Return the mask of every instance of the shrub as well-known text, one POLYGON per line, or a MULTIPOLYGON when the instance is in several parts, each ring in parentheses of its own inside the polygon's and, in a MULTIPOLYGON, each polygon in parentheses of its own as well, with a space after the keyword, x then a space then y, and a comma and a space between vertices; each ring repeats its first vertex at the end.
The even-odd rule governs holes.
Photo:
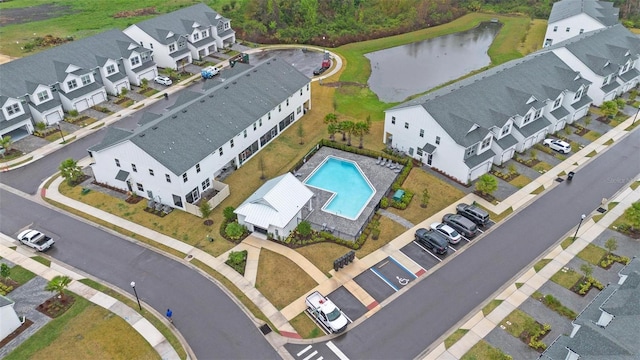
POLYGON ((225 207, 223 211, 223 215, 225 219, 227 222, 231 222, 236 220, 236 214, 234 213, 235 209, 233 206, 227 206, 229 207, 225 207))
POLYGON ((74 110, 70 110, 69 113, 70 116, 75 117, 79 115, 79 112, 77 110, 73 109, 74 110))
POLYGON ((240 265, 246 259, 247 251, 245 250, 243 251, 231 251, 229 254, 227 262, 231 265, 240 265))
POLYGON ((232 222, 228 224, 227 225, 225 231, 226 235, 230 238, 234 240, 238 240, 243 234, 245 230, 243 226, 236 222, 232 222))
POLYGON ((389 204, 389 201, 387 197, 383 197, 380 201, 380 206, 383 210, 384 209, 388 208, 389 204))
POLYGON ((301 235, 305 237, 309 236, 310 235, 312 231, 310 223, 307 221, 303 221, 298 224, 297 229, 300 234, 301 235))

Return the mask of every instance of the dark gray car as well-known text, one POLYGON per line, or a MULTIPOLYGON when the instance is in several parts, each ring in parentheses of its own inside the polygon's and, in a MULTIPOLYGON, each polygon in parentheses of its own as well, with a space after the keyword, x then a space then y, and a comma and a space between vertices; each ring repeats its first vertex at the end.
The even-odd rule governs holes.
POLYGON ((448 240, 444 236, 439 233, 432 230, 428 230, 424 228, 421 228, 416 231, 415 236, 415 240, 422 245, 438 254, 443 255, 447 253, 448 249, 448 240))
POLYGON ((461 215, 472 221, 480 226, 486 226, 490 221, 489 217, 489 213, 483 209, 477 206, 465 204, 466 203, 461 203, 456 206, 457 214, 461 215))
POLYGON ((475 237, 478 233, 478 228, 476 224, 472 221, 461 215, 455 214, 446 214, 443 218, 443 222, 456 230, 464 236, 469 239, 475 237))

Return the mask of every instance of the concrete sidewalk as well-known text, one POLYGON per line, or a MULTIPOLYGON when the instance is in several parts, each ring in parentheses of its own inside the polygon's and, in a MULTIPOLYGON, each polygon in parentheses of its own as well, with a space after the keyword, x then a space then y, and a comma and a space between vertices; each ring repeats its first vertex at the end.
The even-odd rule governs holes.
MULTIPOLYGON (((114 298, 77 281, 85 277, 71 270, 58 266, 52 262, 50 268, 29 257, 37 254, 29 254, 29 250, 24 250, 21 246, 13 250, 8 246, 14 246, 18 242, 0 232, 0 257, 8 260, 15 264, 20 266, 49 281, 58 275, 67 276, 73 279, 68 289, 91 302, 112 312, 123 319, 147 341, 157 352, 162 359, 180 359, 176 351, 162 334, 146 319, 135 310, 114 298)), ((189 353, 188 345, 175 329, 172 329, 181 341, 189 353)), ((158 318, 163 319, 163 315, 155 314, 158 318)), ((164 324, 170 327, 169 323, 164 324)))

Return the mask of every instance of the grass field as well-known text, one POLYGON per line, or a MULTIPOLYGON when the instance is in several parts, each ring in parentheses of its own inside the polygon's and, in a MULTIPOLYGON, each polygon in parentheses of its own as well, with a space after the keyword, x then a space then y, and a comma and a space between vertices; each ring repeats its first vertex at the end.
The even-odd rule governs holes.
POLYGON ((455 332, 445 339, 444 344, 446 349, 450 348, 450 347, 463 337, 469 330, 465 329, 457 329, 455 332))
POLYGON ((9 360, 34 359, 115 359, 160 359, 159 355, 144 338, 123 319, 103 308, 93 304, 81 297, 74 294, 69 294, 75 298, 75 304, 61 316, 52 320, 13 351, 4 359, 9 360))
POLYGON ((492 346, 484 340, 481 340, 473 346, 467 353, 460 358, 462 360, 511 360, 512 358, 500 350, 492 346))
POLYGON ((486 316, 488 315, 497 307, 504 301, 495 299, 493 300, 491 300, 482 310, 484 316, 486 316))

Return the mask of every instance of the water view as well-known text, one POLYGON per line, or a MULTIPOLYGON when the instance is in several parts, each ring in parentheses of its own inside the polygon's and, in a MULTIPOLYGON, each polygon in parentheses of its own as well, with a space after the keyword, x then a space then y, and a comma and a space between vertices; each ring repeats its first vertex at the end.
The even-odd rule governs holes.
POLYGON ((470 72, 481 68, 490 64, 490 59, 486 52, 500 29, 500 23, 482 23, 478 27, 465 31, 370 53, 364 55, 370 60, 372 72, 368 82, 370 88, 383 102, 400 102, 413 95, 422 93, 439 85, 458 78, 470 72))

